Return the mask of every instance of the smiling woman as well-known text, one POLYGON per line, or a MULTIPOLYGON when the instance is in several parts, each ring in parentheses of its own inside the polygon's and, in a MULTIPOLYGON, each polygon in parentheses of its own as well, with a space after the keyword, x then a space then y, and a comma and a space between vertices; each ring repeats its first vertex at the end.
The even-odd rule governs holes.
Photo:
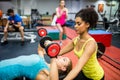
POLYGON ((65 27, 64 29, 66 21, 66 20, 68 16, 68 10, 65 6, 65 0, 60 0, 59 5, 56 9, 56 15, 57 17, 56 22, 57 28, 58 28, 60 32, 59 35, 60 45, 62 45, 62 37, 64 33, 65 35, 65 27))

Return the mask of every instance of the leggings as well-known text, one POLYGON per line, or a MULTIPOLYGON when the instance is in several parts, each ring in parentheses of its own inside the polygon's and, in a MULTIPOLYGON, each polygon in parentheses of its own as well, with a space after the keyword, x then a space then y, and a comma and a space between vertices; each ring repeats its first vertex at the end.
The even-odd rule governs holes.
MULTIPOLYGON (((93 80, 88 78, 87 78, 82 71, 81 71, 76 78, 73 79, 76 80, 93 80)), ((103 78, 100 80, 104 80, 104 76, 103 78)))

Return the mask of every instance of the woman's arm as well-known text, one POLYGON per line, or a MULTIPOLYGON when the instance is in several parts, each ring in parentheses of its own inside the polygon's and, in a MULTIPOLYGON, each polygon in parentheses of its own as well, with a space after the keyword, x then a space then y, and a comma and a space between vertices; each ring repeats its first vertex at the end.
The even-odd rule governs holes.
MULTIPOLYGON (((45 59, 44 56, 46 53, 44 49, 45 48, 42 48, 39 44, 38 46, 38 53, 41 57, 45 59)), ((47 66, 50 67, 50 64, 46 62, 47 66)))
POLYGON ((58 10, 58 8, 56 8, 56 15, 58 19, 61 15, 58 10))
POLYGON ((56 58, 51 58, 50 67, 50 72, 49 72, 46 70, 39 71, 41 72, 37 75, 35 80, 59 80, 58 69, 56 63, 56 58))
POLYGON ((59 80, 58 69, 56 63, 56 58, 51 58, 50 69, 50 75, 49 73, 50 77, 50 80, 59 80))
POLYGON ((68 18, 68 10, 69 9, 65 8, 66 14, 66 18, 68 18))
POLYGON ((44 58, 45 51, 39 44, 38 46, 38 54, 42 57, 44 58))
POLYGON ((64 80, 72 80, 76 77, 83 67, 87 62, 91 56, 95 51, 96 49, 96 45, 95 41, 93 42, 94 41, 89 41, 86 45, 85 49, 82 56, 80 57, 76 65, 73 69, 74 70, 71 70, 69 74, 68 74, 64 80))
POLYGON ((71 51, 74 49, 74 42, 73 44, 74 39, 68 43, 64 48, 62 48, 59 54, 60 55, 62 55, 71 51))

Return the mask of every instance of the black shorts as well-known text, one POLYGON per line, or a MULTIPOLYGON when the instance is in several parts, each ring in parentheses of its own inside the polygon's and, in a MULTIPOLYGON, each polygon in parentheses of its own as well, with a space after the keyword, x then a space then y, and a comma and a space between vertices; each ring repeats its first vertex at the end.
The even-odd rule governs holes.
POLYGON ((19 31, 19 28, 14 26, 11 26, 16 30, 14 31, 19 31))
MULTIPOLYGON (((77 77, 73 79, 75 80, 93 80, 88 78, 87 78, 82 71, 77 75, 77 77)), ((104 80, 104 76, 103 78, 100 80, 104 80)))
MULTIPOLYGON (((64 27, 66 26, 66 23, 65 22, 64 24, 60 26, 64 27)), ((58 23, 57 21, 56 24, 58 23)), ((60 23, 59 22, 59 24, 60 24, 60 23)))

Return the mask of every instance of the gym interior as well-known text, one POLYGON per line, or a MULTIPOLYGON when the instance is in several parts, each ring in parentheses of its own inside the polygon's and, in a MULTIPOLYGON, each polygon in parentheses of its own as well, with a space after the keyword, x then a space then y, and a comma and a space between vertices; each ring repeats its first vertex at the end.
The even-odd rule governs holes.
MULTIPOLYGON (((104 80, 119 80, 120 78, 120 1, 118 0, 65 0, 65 6, 68 10, 68 16, 65 25, 65 34, 64 34, 62 39, 63 43, 62 44, 61 49, 69 43, 73 38, 77 36, 77 34, 74 27, 75 23, 75 14, 80 10, 84 8, 92 7, 97 13, 99 18, 95 28, 90 28, 89 33, 96 41, 98 44, 98 48, 101 52, 97 51, 100 56, 99 55, 98 60, 100 64, 104 70, 105 74, 105 76, 104 80)), ((19 32, 10 31, 8 34, 8 44, 3 46, 4 45, 0 45, 0 61, 13 58, 20 56, 25 55, 37 54, 38 44, 40 44, 40 41, 41 37, 39 34, 38 30, 42 28, 46 29, 47 30, 47 34, 46 35, 51 37, 54 42, 58 43, 59 41, 59 31, 55 24, 54 26, 52 23, 54 20, 54 15, 56 11, 56 6, 57 8, 59 4, 59 0, 0 0, 0 40, 2 43, 4 36, 4 32, 3 27, 5 27, 7 23, 8 19, 7 10, 11 8, 12 9, 13 9, 15 14, 19 14, 24 24, 24 36, 25 42, 24 46, 20 46, 21 37, 19 33, 19 32)), ((73 68, 74 68, 78 60, 79 59, 75 56, 73 51, 72 51, 67 54, 63 55, 68 57, 71 59, 73 64, 73 68)), ((45 59, 49 64, 50 62, 50 57, 47 55, 45 55, 45 59)), ((20 78, 20 80, 25 80, 25 78, 23 79, 20 78)))

